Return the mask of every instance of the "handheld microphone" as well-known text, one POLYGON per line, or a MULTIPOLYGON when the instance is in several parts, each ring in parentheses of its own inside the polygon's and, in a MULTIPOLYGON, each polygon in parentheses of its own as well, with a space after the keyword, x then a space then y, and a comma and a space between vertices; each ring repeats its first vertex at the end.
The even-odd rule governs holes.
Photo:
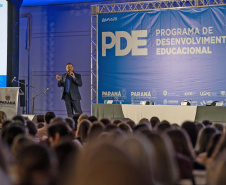
POLYGON ((14 77, 11 82, 12 84, 16 78, 17 77, 14 77))
POLYGON ((49 89, 48 87, 43 93, 46 93, 49 89))

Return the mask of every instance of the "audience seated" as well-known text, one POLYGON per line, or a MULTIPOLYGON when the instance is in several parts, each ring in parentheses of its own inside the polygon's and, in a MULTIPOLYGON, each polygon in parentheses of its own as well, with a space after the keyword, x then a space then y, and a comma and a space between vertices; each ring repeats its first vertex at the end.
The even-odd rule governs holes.
POLYGON ((56 117, 54 112, 47 112, 45 115, 44 119, 45 121, 45 126, 42 128, 38 129, 37 136, 38 137, 40 141, 47 141, 48 137, 48 126, 51 120, 52 119, 56 117))
POLYGON ((186 131, 190 138, 193 148, 195 148, 196 143, 198 134, 198 130, 194 122, 187 121, 183 123, 181 127, 186 131))
POLYGON ((166 119, 160 123, 158 117, 153 117, 149 120, 145 118, 141 119, 137 126, 131 119, 124 124, 119 120, 115 120, 112 124, 109 119, 104 118, 100 120, 94 116, 89 116, 85 114, 74 114, 73 119, 67 118, 55 117, 54 112, 47 112, 44 117, 45 126, 37 130, 37 125, 33 122, 20 115, 14 116, 12 120, 7 120, 0 110, 0 123, 2 126, 0 144, 0 176, 1 180, 0 184, 7 185, 85 185, 100 185, 104 184, 111 185, 115 184, 122 185, 135 185, 139 184, 156 185, 183 185, 187 184, 196 185, 222 185, 226 184, 226 179, 225 175, 226 169, 226 134, 223 132, 224 128, 223 124, 211 124, 209 120, 199 124, 187 121, 180 126, 177 124, 170 124, 166 119), (73 135, 73 131, 76 131, 77 126, 76 139, 73 135), (36 136, 36 132, 40 139, 40 142, 36 136), (201 128, 200 132, 197 131, 201 128))
POLYGON ((43 114, 39 114, 38 116, 37 114, 37 120, 36 121, 38 130, 40 128, 43 128, 45 126, 44 119, 44 115, 43 114))

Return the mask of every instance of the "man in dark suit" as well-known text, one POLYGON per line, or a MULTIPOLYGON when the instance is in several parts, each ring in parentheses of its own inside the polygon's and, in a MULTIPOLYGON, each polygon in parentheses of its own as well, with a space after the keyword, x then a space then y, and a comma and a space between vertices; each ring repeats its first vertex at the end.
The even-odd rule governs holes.
POLYGON ((68 117, 72 117, 73 115, 73 109, 74 109, 76 113, 82 113, 81 105, 80 104, 81 96, 78 88, 82 86, 82 82, 81 75, 76 73, 73 71, 74 69, 72 64, 70 63, 69 62, 66 66, 66 71, 68 72, 62 75, 63 76, 56 75, 56 78, 58 82, 58 87, 61 87, 61 100, 62 98, 65 102, 66 107, 67 111, 68 117))

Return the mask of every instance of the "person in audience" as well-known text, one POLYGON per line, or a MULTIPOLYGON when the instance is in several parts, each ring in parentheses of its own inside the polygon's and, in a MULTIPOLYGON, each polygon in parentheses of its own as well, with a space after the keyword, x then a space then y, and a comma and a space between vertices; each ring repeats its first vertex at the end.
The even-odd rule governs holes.
POLYGON ((20 122, 22 126, 26 127, 26 122, 25 118, 21 115, 17 115, 12 118, 13 121, 17 121, 19 123, 20 122))
POLYGON ((106 126, 112 124, 110 120, 106 118, 102 118, 100 121, 102 124, 106 126))
POLYGON ((75 131, 75 123, 73 118, 69 117, 67 118, 65 118, 66 123, 71 129, 73 133, 73 137, 75 137, 76 132, 75 131))
POLYGON ((215 123, 214 126, 219 132, 223 133, 224 131, 224 127, 222 123, 215 123))
POLYGON ((21 135, 17 135, 13 141, 12 148, 12 152, 13 154, 16 158, 17 160, 18 156, 24 148, 30 145, 36 144, 37 142, 31 135, 23 134, 19 134, 21 135))
MULTIPOLYGON (((187 159, 191 164, 191 170, 195 169, 200 170, 205 170, 205 166, 204 166, 196 161, 196 156, 189 137, 186 131, 177 129, 171 129, 173 130, 168 130, 167 133, 169 136, 171 140, 175 151, 177 155, 183 155, 182 157, 187 159)), ((190 171, 190 177, 188 176, 192 181, 194 181, 192 173, 192 171, 190 171)), ((182 166, 181 170, 187 170, 182 166)), ((179 160, 179 164, 180 166, 180 162, 179 160)), ((188 170, 187 172, 189 173, 188 170)))
POLYGON ((169 122, 165 120, 164 120, 159 124, 157 126, 157 130, 161 132, 165 132, 167 130, 171 128, 171 126, 169 122))
POLYGON ((48 140, 50 144, 51 148, 52 147, 56 146, 65 140, 70 139, 68 140, 72 140, 73 138, 73 136, 72 136, 68 126, 65 123, 61 122, 57 122, 50 124, 50 126, 48 128, 48 140))
POLYGON ((174 124, 171 124, 171 128, 174 129, 180 129, 182 127, 178 124, 176 123, 172 123, 174 124))
POLYGON ((142 118, 139 122, 138 124, 147 124, 151 129, 152 127, 152 126, 148 119, 146 118, 142 118))
POLYGON ((72 168, 71 163, 76 162, 76 160, 80 152, 81 146, 82 145, 78 142, 72 141, 70 139, 59 144, 53 148, 56 154, 56 156, 58 160, 58 172, 61 177, 59 177, 59 180, 65 180, 64 177, 65 174, 63 173, 67 173, 72 170, 72 168))
POLYGON ((36 119, 37 128, 40 129, 38 128, 43 128, 45 126, 44 117, 46 117, 42 114, 38 114, 40 115, 37 115, 37 121, 36 119))
POLYGON ((86 114, 81 114, 78 119, 78 126, 76 127, 79 127, 79 125, 84 119, 88 119, 90 117, 86 114))
POLYGON ((27 122, 27 126, 29 134, 35 138, 35 140, 39 142, 39 139, 36 134, 37 134, 37 128, 36 124, 32 121, 28 120, 27 122))
POLYGON ((128 134, 132 134, 132 130, 128 124, 124 123, 120 123, 117 127, 121 129, 120 130, 128 134))
POLYGON ((104 125, 100 123, 96 122, 98 123, 93 123, 89 128, 88 133, 88 137, 89 141, 95 141, 104 130, 104 125))
POLYGON ((123 122, 120 120, 116 120, 118 119, 114 120, 112 124, 117 126, 119 124, 123 122))
POLYGON ((16 136, 22 134, 26 134, 25 128, 26 127, 22 126, 21 121, 14 121, 14 122, 8 125, 6 129, 4 137, 2 138, 5 143, 6 143, 9 148, 13 147, 12 146, 13 141, 16 136))
POLYGON ((203 120, 202 124, 203 123, 206 127, 208 126, 212 126, 212 122, 208 120, 203 120))
POLYGON ((22 149, 20 153, 18 155, 17 165, 18 185, 48 185, 55 184, 56 177, 57 173, 56 169, 57 165, 57 161, 55 156, 54 153, 49 150, 45 147, 39 144, 32 144, 22 149))
POLYGON ((4 111, 0 111, 0 130, 1 130, 3 122, 5 122, 7 120, 7 116, 4 111))
POLYGON ((205 126, 203 123, 196 123, 196 126, 199 134, 200 130, 201 130, 206 127, 205 126))
POLYGON ((178 168, 176 162, 174 158, 174 151, 171 143, 169 138, 164 133, 164 135, 154 132, 149 131, 151 130, 144 130, 146 131, 142 131, 143 135, 147 137, 150 142, 153 146, 156 154, 155 153, 156 158, 154 162, 153 160, 152 166, 153 170, 153 177, 156 183, 156 184, 167 185, 176 185, 178 182, 179 178, 178 171, 179 173, 178 168))
POLYGON ((102 141, 98 140, 97 142, 91 144, 87 144, 85 148, 81 152, 78 158, 77 163, 74 163, 74 171, 69 172, 64 184, 69 185, 85 185, 102 185, 106 184, 111 185, 126 185, 124 184, 133 185, 141 184, 144 185, 154 185, 151 172, 151 161, 155 161, 154 155, 154 151, 149 147, 151 144, 135 138, 130 141, 121 138, 121 140, 106 140, 102 141))
POLYGON ((99 120, 98 119, 96 116, 91 116, 87 119, 92 123, 93 123, 99 120))
POLYGON ((150 121, 150 122, 152 126, 152 128, 155 128, 159 123, 160 125, 160 121, 158 117, 155 116, 151 118, 150 121))
POLYGON ((54 112, 47 112, 45 115, 45 126, 42 128, 38 129, 37 136, 38 137, 40 141, 47 141, 48 137, 48 126, 50 123, 51 119, 55 118, 56 117, 54 112))
POLYGON ((133 120, 129 120, 125 123, 129 125, 132 130, 136 125, 134 121, 133 120))
POLYGON ((91 123, 88 119, 84 119, 79 125, 78 130, 76 134, 77 139, 83 144, 86 142, 88 135, 88 131, 91 125, 91 123))
POLYGON ((198 130, 194 122, 189 121, 185 121, 182 125, 181 127, 186 131, 190 138, 193 148, 195 148, 196 143, 198 134, 198 130))
POLYGON ((146 124, 140 124, 136 125, 133 129, 134 134, 135 133, 142 132, 144 130, 150 130, 150 127, 146 124))
POLYGON ((206 127, 204 128, 199 132, 197 141, 196 145, 195 150, 197 154, 197 158, 196 158, 199 163, 204 164, 205 164, 205 162, 207 154, 207 150, 210 140, 213 135, 217 133, 217 129, 213 127, 206 127))

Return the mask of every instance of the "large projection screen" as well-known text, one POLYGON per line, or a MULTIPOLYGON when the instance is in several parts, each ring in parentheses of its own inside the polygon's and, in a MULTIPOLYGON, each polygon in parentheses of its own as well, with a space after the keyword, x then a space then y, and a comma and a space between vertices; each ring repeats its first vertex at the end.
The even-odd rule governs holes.
POLYGON ((98 14, 98 103, 107 103, 107 100, 113 100, 113 103, 120 104, 138 104, 142 101, 150 100, 156 104, 165 105, 178 105, 185 100, 189 101, 194 105, 210 105, 213 101, 226 102, 226 6, 214 6, 210 7, 205 7, 148 11, 118 13, 98 14))
POLYGON ((6 87, 7 81, 7 28, 8 10, 8 4, 6 0, 0 0, 0 87, 6 87))

